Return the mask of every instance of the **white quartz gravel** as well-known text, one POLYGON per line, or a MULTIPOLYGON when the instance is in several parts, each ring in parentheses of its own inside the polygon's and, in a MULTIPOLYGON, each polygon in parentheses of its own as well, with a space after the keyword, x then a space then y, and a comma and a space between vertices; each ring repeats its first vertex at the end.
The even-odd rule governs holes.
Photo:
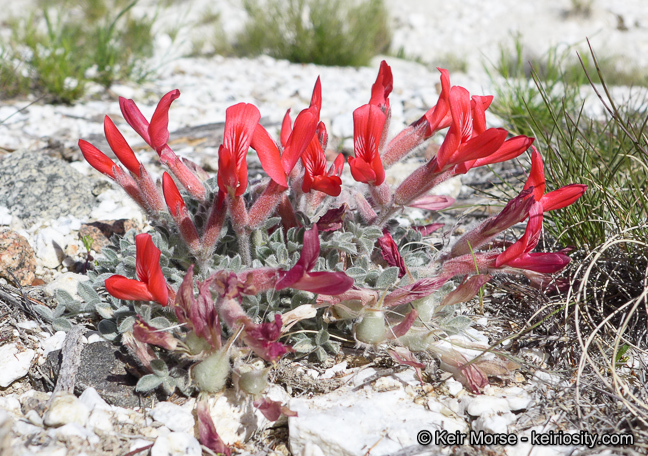
MULTIPOLYGON (((241 101, 257 104, 266 123, 279 123, 288 108, 294 115, 308 105, 315 80, 320 75, 324 94, 321 118, 327 123, 331 137, 349 147, 353 131, 352 110, 367 102, 381 57, 375 58, 370 67, 357 69, 294 64, 265 57, 246 59, 217 57, 168 59, 154 80, 139 85, 130 82, 113 86, 109 95, 70 106, 33 104, 23 100, 6 100, 0 107, 0 149, 43 149, 51 138, 73 148, 78 139, 103 134, 102 116, 109 114, 132 144, 141 144, 141 139, 125 125, 118 108, 117 95, 135 99, 145 116, 150 117, 159 98, 169 90, 179 88, 182 95, 171 107, 169 126, 171 133, 179 128, 224 121, 226 107, 241 101)), ((394 24, 394 49, 402 47, 408 56, 419 56, 431 66, 387 57, 394 74, 391 128, 392 135, 437 102, 439 74, 433 67, 452 57, 466 62, 467 74, 451 73, 451 81, 477 94, 488 94, 490 83, 482 68, 483 59, 496 59, 500 43, 512 43, 512 33, 521 32, 521 40, 536 54, 544 53, 550 45, 581 43, 589 36, 600 55, 628 55, 621 63, 648 67, 648 2, 637 0, 614 2, 594 0, 589 18, 569 14, 573 1, 520 2, 516 0, 471 0, 450 3, 439 0, 386 0, 394 24)), ((321 375, 313 370, 313 378, 354 375, 352 384, 326 395, 293 398, 275 384, 268 395, 287 404, 300 415, 289 419, 289 446, 294 455, 385 455, 415 444, 420 429, 459 431, 517 432, 517 419, 534 406, 533 390, 561 386, 561 378, 538 370, 532 382, 505 388, 488 387, 483 395, 474 396, 452 377, 443 383, 440 392, 415 403, 413 390, 417 382, 410 368, 398 378, 386 376, 368 385, 362 384, 377 372, 372 369, 352 369, 342 362, 321 375)), ((23 416, 19 394, 0 395, 0 454, 9 431, 24 439, 47 434, 53 445, 40 447, 13 445, 14 456, 66 456, 65 439, 78 438, 97 446, 102 436, 120 432, 120 426, 136 427, 141 435, 130 443, 130 451, 152 444, 151 456, 201 455, 200 446, 194 435, 193 401, 183 406, 164 401, 145 413, 107 405, 94 389, 87 389, 79 399, 67 394, 55 399, 43 419, 33 409, 23 416)), ((28 239, 36 253, 40 272, 47 271, 54 279, 48 290, 63 289, 73 294, 78 277, 66 271, 52 271, 61 264, 61 252, 73 245, 82 248, 75 232, 83 221, 126 218, 144 221, 140 210, 117 189, 101 193, 90 220, 79 220, 72 217, 44 221, 25 231, 6 207, 0 207, 0 226, 15 228, 28 239)), ((230 444, 247 439, 270 424, 263 416, 229 393, 210 399, 212 417, 223 440, 230 444)), ((39 354, 40 363, 50 351, 60 349, 66 334, 57 333, 51 337, 41 336, 39 352, 13 343, 0 344, 0 387, 5 388, 25 376, 39 354)), ((198 18, 208 8, 221 13, 226 33, 231 35, 242 26, 245 17, 240 0, 221 1, 187 0, 160 15, 163 24, 198 18)), ((563 455, 573 450, 567 447, 535 447, 532 455, 563 455)), ((531 446, 522 443, 505 449, 508 455, 529 455, 531 446)), ((9 2, 0 12, 0 19, 19 11, 24 2, 9 2)), ((162 35, 157 44, 156 58, 162 62, 170 40, 162 35)), ((449 181, 445 193, 455 195, 461 190, 461 182, 449 181)), ((78 162, 71 165, 83 174, 97 174, 85 163, 78 162)), ((135 7, 141 14, 150 11, 153 0, 142 1, 135 7)), ((487 345, 486 335, 471 331, 472 340, 487 345)), ((137 152, 144 163, 156 160, 155 154, 137 152)), ((594 100, 586 106, 591 113, 601 108, 594 100)), ((628 96, 627 88, 614 88, 615 94, 628 96)), ((182 35, 185 45, 191 41, 191 30, 182 35)), ((191 158, 191 149, 177 150, 179 154, 191 158)), ((461 350, 468 357, 476 356, 475 350, 461 350)), ((533 353, 541 362, 543 353, 533 353)), ((104 89, 90 87, 97 94, 104 89)))

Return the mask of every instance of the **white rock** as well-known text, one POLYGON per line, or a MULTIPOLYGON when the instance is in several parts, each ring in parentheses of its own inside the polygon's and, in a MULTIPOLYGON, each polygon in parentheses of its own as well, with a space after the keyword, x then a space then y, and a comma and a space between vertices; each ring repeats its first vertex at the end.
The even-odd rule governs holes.
POLYGON ((194 418, 191 412, 176 404, 169 402, 160 402, 151 410, 150 414, 153 419, 164 424, 171 430, 177 432, 192 432, 195 424, 194 418))
POLYGON ((150 456, 202 456, 202 450, 199 441, 194 437, 185 433, 175 432, 169 432, 171 433, 160 435, 156 440, 151 450, 150 456))
POLYGON ((461 391, 463 390, 463 385, 459 382, 457 381, 453 378, 449 378, 445 383, 447 388, 450 395, 455 396, 461 391))
POLYGON ((268 420, 259 412, 249 405, 246 400, 237 398, 234 392, 230 389, 225 391, 221 396, 210 398, 210 414, 219 435, 224 442, 229 445, 239 441, 247 441, 252 435, 257 430, 268 424, 268 420))
POLYGON ((149 441, 144 439, 137 439, 133 441, 132 441, 129 448, 129 452, 133 452, 133 451, 150 445, 152 442, 149 441))
POLYGON ((494 412, 492 413, 487 413, 483 414, 473 422, 473 429, 477 431, 482 431, 490 433, 509 433, 509 426, 516 422, 516 416, 510 412, 500 413, 494 412))
POLYGON ((113 431, 112 417, 112 413, 108 410, 99 408, 94 409, 92 412, 86 424, 87 429, 98 430, 105 432, 103 433, 108 433, 113 431))
MULTIPOLYGON (((14 422, 12 429, 14 433, 21 436, 30 437, 38 434, 42 432, 43 428, 30 423, 23 420, 18 420, 14 422)), ((0 413, 2 412, 0 409, 0 413)))
POLYGON ((79 398, 80 402, 84 404, 91 411, 98 409, 110 411, 112 410, 112 406, 105 402, 105 401, 98 393, 93 387, 89 387, 83 392, 79 398))
POLYGON ((62 349, 65 340, 66 334, 64 331, 57 331, 56 333, 40 342, 40 347, 43 352, 43 358, 46 358, 50 352, 62 349))
POLYGON ((20 328, 28 330, 36 330, 40 329, 40 325, 35 321, 31 320, 26 320, 28 321, 23 321, 16 324, 20 328))
POLYGON ((486 413, 501 412, 509 412, 510 408, 506 399, 505 398, 482 395, 471 398, 469 403, 467 404, 466 411, 472 416, 478 417, 486 413))
POLYGON ((94 445, 100 442, 99 437, 93 432, 84 428, 82 424, 76 423, 68 423, 58 428, 49 430, 48 433, 50 435, 55 435, 58 437, 78 437, 88 441, 90 444, 94 445))
POLYGON ((60 264, 64 257, 64 251, 67 244, 65 236, 59 231, 52 227, 46 227, 39 230, 35 237, 35 244, 34 248, 36 256, 40 264, 49 268, 56 268, 60 264))
POLYGON ((69 272, 65 272, 48 284, 44 289, 50 296, 54 295, 56 290, 62 290, 68 292, 74 299, 81 299, 77 292, 77 288, 79 283, 89 280, 89 278, 85 275, 69 272))
POLYGON ((11 214, 8 208, 4 206, 0 206, 0 225, 5 226, 9 226, 11 225, 13 216, 11 214))
POLYGON ((4 388, 8 386, 16 380, 25 376, 31 367, 31 363, 36 354, 34 350, 30 349, 19 349, 16 344, 13 343, 0 346, 0 366, 3 366, 0 370, 0 387, 4 388))
POLYGON ((25 414, 25 418, 31 423, 36 426, 42 427, 43 425, 43 420, 36 410, 30 410, 25 414))
POLYGON ((340 362, 342 363, 337 364, 332 367, 328 369, 322 374, 320 378, 322 379, 326 379, 333 378, 337 373, 344 372, 347 368, 347 362, 345 361, 340 362))
POLYGON ((0 397, 0 409, 7 411, 12 412, 18 415, 22 414, 21 413, 21 405, 19 400, 13 393, 11 395, 0 397))
POLYGON ((87 421, 90 414, 90 409, 72 394, 61 394, 56 396, 44 416, 44 422, 47 426, 54 427, 61 426, 73 423, 83 426, 87 421))
POLYGON ((289 418, 290 449, 294 455, 330 455, 353 456, 366 454, 368 448, 372 448, 371 453, 377 455, 393 454, 405 447, 417 445, 416 435, 423 428, 465 432, 467 428, 465 423, 413 403, 411 397, 402 389, 372 394, 370 398, 362 392, 339 391, 325 396, 317 396, 311 399, 302 398, 292 399, 289 405, 291 409, 297 412, 298 416, 289 418))

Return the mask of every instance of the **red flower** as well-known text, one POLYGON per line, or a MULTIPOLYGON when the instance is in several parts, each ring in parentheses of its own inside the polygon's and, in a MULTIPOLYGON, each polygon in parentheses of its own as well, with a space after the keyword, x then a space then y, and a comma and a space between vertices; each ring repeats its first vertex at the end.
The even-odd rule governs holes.
POLYGON ((495 268, 509 267, 528 270, 543 273, 551 273, 559 271, 570 262, 570 258, 561 253, 544 253, 540 252, 530 253, 537 246, 542 228, 543 213, 542 203, 534 202, 529 211, 529 220, 524 235, 517 241, 496 257, 495 264, 495 268))
POLYGON ((254 132, 260 118, 260 114, 257 108, 250 104, 240 103, 227 109, 223 143, 219 149, 219 159, 218 184, 221 191, 225 194, 240 196, 246 191, 248 181, 246 155, 250 146, 254 132))
POLYGON ((141 165, 135 156, 133 151, 126 141, 121 133, 109 117, 105 115, 104 122, 104 130, 106 138, 110 147, 121 162, 131 172, 138 177, 141 177, 141 165))
POLYGON ((120 275, 113 275, 105 281, 106 290, 113 296, 120 299, 144 301, 155 301, 164 306, 168 305, 169 295, 167 285, 159 263, 161 252, 153 243, 151 236, 148 234, 140 234, 135 237, 136 243, 136 272, 139 280, 129 279, 120 275))
POLYGON ((344 164, 344 159, 343 154, 339 154, 327 173, 326 168, 327 164, 324 149, 325 151, 327 137, 325 125, 320 121, 316 134, 312 139, 308 147, 301 157, 305 169, 302 190, 307 193, 313 189, 327 194, 336 197, 340 195, 342 182, 340 177, 342 173, 344 164))
POLYGON ((533 198, 542 205, 543 212, 560 209, 570 205, 580 198, 586 190, 588 186, 581 184, 571 184, 545 194, 545 181, 544 168, 541 156, 534 147, 532 147, 531 169, 523 190, 533 188, 533 198))
POLYGON ((387 230, 383 230, 384 236, 378 239, 377 241, 380 248, 382 256, 389 266, 395 266, 399 268, 399 278, 404 276, 407 272, 407 269, 404 261, 398 250, 398 247, 392 237, 387 230))
POLYGON ((331 272, 327 271, 317 272, 309 272, 315 267, 320 252, 320 248, 317 225, 315 224, 312 229, 305 232, 302 252, 299 261, 288 271, 279 271, 282 276, 280 280, 276 284, 276 289, 280 290, 291 287, 290 288, 313 292, 318 294, 337 295, 343 293, 348 290, 353 286, 353 279, 342 272, 331 272))
POLYGON ((353 178, 357 181, 367 183, 375 186, 379 186, 384 182, 385 176, 385 171, 380 158, 379 152, 383 131, 387 118, 384 112, 376 105, 368 104, 362 106, 354 111, 353 115, 354 121, 354 149, 355 157, 349 157, 348 160, 353 178))
POLYGON ((384 112, 388 112, 390 105, 388 97, 393 88, 393 78, 390 66, 383 60, 380 66, 379 73, 375 82, 372 87, 372 92, 369 104, 377 106, 384 112))
POLYGON ((172 334, 164 330, 158 329, 146 323, 138 314, 137 320, 133 326, 133 337, 140 342, 155 345, 172 351, 177 348, 178 340, 174 338, 172 334))

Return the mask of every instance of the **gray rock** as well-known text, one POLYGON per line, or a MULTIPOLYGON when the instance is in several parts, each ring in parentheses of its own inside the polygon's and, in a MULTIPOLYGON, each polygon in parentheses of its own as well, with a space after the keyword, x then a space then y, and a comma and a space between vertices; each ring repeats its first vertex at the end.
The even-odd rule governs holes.
POLYGON ((88 215, 95 204, 92 189, 95 184, 95 180, 82 175, 65 162, 42 154, 37 151, 22 150, 13 153, 2 160, 0 168, 0 204, 9 208, 13 216, 19 218, 28 227, 39 219, 56 219, 62 216, 71 215, 78 217, 84 217, 88 215))
MULTIPOLYGON (((141 397, 135 393, 136 378, 127 372, 123 360, 125 355, 121 353, 118 347, 109 342, 98 342, 85 345, 81 355, 81 363, 77 374, 75 392, 79 394, 92 386, 108 404, 123 407, 136 407, 145 404, 141 397)), ((61 361, 60 351, 54 351, 48 354, 48 360, 44 370, 53 372, 57 377, 61 361)), ((56 381, 55 377, 52 381, 56 381)))

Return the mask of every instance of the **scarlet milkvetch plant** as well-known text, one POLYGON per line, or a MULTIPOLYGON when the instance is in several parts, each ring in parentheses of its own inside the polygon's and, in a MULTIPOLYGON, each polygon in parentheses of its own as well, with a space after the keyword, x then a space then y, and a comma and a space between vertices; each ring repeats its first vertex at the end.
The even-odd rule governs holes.
MULTIPOLYGON (((232 368, 240 388, 256 397, 261 393, 258 380, 264 373, 249 374, 241 355, 251 353, 272 364, 290 351, 315 352, 320 358, 340 347, 330 340, 325 321, 350 330, 358 342, 376 345, 389 341, 400 347, 391 353, 395 360, 421 370, 415 351, 430 351, 466 385, 476 392, 488 383, 488 374, 511 368, 498 358, 469 364, 466 356, 438 339, 467 328, 466 318, 454 315, 455 305, 470 300, 494 274, 525 274, 539 288, 570 261, 564 253, 534 252, 541 232, 544 212, 559 209, 575 202, 587 188, 577 183, 546 193, 541 155, 532 147, 533 139, 525 136, 510 137, 503 128, 487 128, 486 113, 493 97, 472 95, 464 88, 451 85, 448 71, 441 69, 441 91, 437 104, 392 139, 388 137, 391 109, 389 97, 394 85, 390 65, 382 62, 368 102, 354 110, 354 151, 346 161, 340 153, 330 165, 326 162, 327 130, 319 115, 323 103, 321 81, 316 81, 310 104, 293 119, 287 112, 277 141, 259 122, 262 115, 254 105, 242 103, 227 108, 224 135, 218 154, 219 171, 215 179, 189 160, 178 158, 169 146, 168 112, 179 91, 166 93, 148 122, 132 100, 119 99, 125 121, 156 151, 168 171, 155 184, 109 117, 105 119, 107 142, 128 173, 91 144, 81 140, 78 144, 89 163, 119 184, 149 215, 161 244, 178 249, 161 256, 149 235, 136 236, 136 280, 103 272, 106 290, 114 297, 136 302, 130 306, 130 323, 116 325, 150 373, 141 379, 140 389, 150 389, 170 380, 161 361, 176 352, 190 370, 191 384, 206 393, 222 390, 232 368), (464 174, 474 168, 510 160, 531 148, 532 166, 524 189, 499 212, 435 253, 420 240, 443 227, 441 223, 405 229, 389 222, 409 206, 433 212, 451 206, 453 198, 429 194, 431 189, 452 177, 464 174), (438 132, 448 129, 436 155, 395 186, 385 178, 388 170, 438 132), (268 178, 249 189, 246 156, 253 148, 268 178), (528 219, 524 235, 511 244, 496 241, 497 235, 528 219), (173 311, 177 324, 150 325, 162 308, 173 311), (163 276, 173 263, 184 276, 179 286, 168 285, 163 276), (304 329, 291 337, 292 346, 280 340, 299 319, 304 329), (356 185, 343 186, 345 161, 356 185), (145 316, 137 311, 141 301, 151 301, 145 316), (152 353, 150 345, 163 349, 152 353)), ((257 403, 276 417, 280 406, 257 397, 257 403)), ((211 436, 208 422, 200 429, 211 436)))

